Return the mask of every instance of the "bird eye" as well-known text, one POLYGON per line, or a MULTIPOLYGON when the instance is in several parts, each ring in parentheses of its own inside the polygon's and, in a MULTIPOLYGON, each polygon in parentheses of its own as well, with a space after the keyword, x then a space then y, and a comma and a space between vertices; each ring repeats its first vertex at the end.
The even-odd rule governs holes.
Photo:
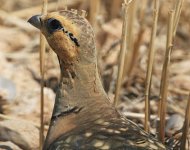
POLYGON ((50 32, 51 33, 57 30, 63 29, 63 28, 61 24, 58 20, 52 18, 47 21, 48 29, 50 32))

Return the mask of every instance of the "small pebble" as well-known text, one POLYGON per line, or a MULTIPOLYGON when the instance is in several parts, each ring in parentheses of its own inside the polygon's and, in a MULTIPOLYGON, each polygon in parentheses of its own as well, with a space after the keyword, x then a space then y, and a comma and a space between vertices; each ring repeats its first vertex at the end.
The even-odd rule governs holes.
POLYGON ((184 119, 181 115, 177 114, 174 114, 170 116, 166 124, 166 126, 165 131, 168 136, 170 136, 174 133, 179 130, 183 127, 184 119))
POLYGON ((9 101, 15 100, 14 99, 16 96, 16 87, 14 83, 12 83, 14 82, 4 77, 0 76, 0 95, 4 97, 2 98, 5 99, 9 101))

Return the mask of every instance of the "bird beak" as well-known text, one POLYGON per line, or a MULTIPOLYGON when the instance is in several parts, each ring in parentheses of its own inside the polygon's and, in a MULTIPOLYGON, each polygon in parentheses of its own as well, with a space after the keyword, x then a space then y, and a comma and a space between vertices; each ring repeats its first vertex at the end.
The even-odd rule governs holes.
POLYGON ((28 21, 30 24, 39 29, 41 29, 41 20, 40 19, 42 15, 34 15, 36 16, 32 16, 28 21))

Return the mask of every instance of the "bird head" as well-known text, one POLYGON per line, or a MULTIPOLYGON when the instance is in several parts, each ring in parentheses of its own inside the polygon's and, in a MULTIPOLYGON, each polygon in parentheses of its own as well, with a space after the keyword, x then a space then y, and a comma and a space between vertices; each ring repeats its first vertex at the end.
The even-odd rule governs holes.
POLYGON ((96 61, 96 56, 94 40, 94 34, 92 28, 86 19, 80 15, 72 11, 63 11, 50 13, 45 15, 36 15, 31 17, 28 21, 32 25, 40 30, 46 38, 50 46, 62 61, 68 64, 71 64, 76 61, 81 62, 85 64, 90 62, 91 63, 97 62, 96 61))

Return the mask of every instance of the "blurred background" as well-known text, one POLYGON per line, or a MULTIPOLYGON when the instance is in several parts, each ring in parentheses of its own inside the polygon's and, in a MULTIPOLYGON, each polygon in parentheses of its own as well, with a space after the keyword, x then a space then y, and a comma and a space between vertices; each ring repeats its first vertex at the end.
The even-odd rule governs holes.
MULTIPOLYGON (((15 150, 38 149, 40 119, 40 85, 41 79, 40 72, 39 49, 39 32, 26 22, 32 15, 41 14, 42 1, 36 0, 0 0, 1 5, 0 8, 0 149, 9 147, 15 150)), ((153 21, 153 0, 134 0, 132 5, 129 9, 128 26, 130 26, 128 33, 129 42, 128 47, 132 53, 131 59, 123 76, 122 84, 119 101, 117 107, 119 111, 140 125, 144 124, 144 101, 148 51, 150 45, 151 29, 153 21)), ((48 0, 48 12, 64 9, 66 3, 69 9, 87 10, 87 18, 91 23, 94 29, 96 37, 96 43, 98 54, 98 62, 100 75, 105 89, 109 96, 111 101, 114 99, 119 57, 122 29, 122 0, 72 0, 65 1, 48 0)), ((167 114, 166 135, 169 137, 176 131, 182 128, 190 87, 190 24, 189 20, 190 16, 190 0, 185 0, 182 7, 181 16, 174 41, 169 74, 169 86, 167 102, 167 114)), ((156 133, 159 94, 162 69, 166 47, 166 40, 168 16, 168 12, 173 6, 175 0, 160 0, 157 35, 155 41, 155 48, 156 52, 153 70, 150 100, 151 126, 151 132, 156 133)), ((44 109, 45 125, 45 131, 47 131, 49 122, 51 115, 55 97, 55 93, 59 82, 59 65, 56 57, 47 44, 45 60, 45 84, 44 93, 45 105, 44 109)))

